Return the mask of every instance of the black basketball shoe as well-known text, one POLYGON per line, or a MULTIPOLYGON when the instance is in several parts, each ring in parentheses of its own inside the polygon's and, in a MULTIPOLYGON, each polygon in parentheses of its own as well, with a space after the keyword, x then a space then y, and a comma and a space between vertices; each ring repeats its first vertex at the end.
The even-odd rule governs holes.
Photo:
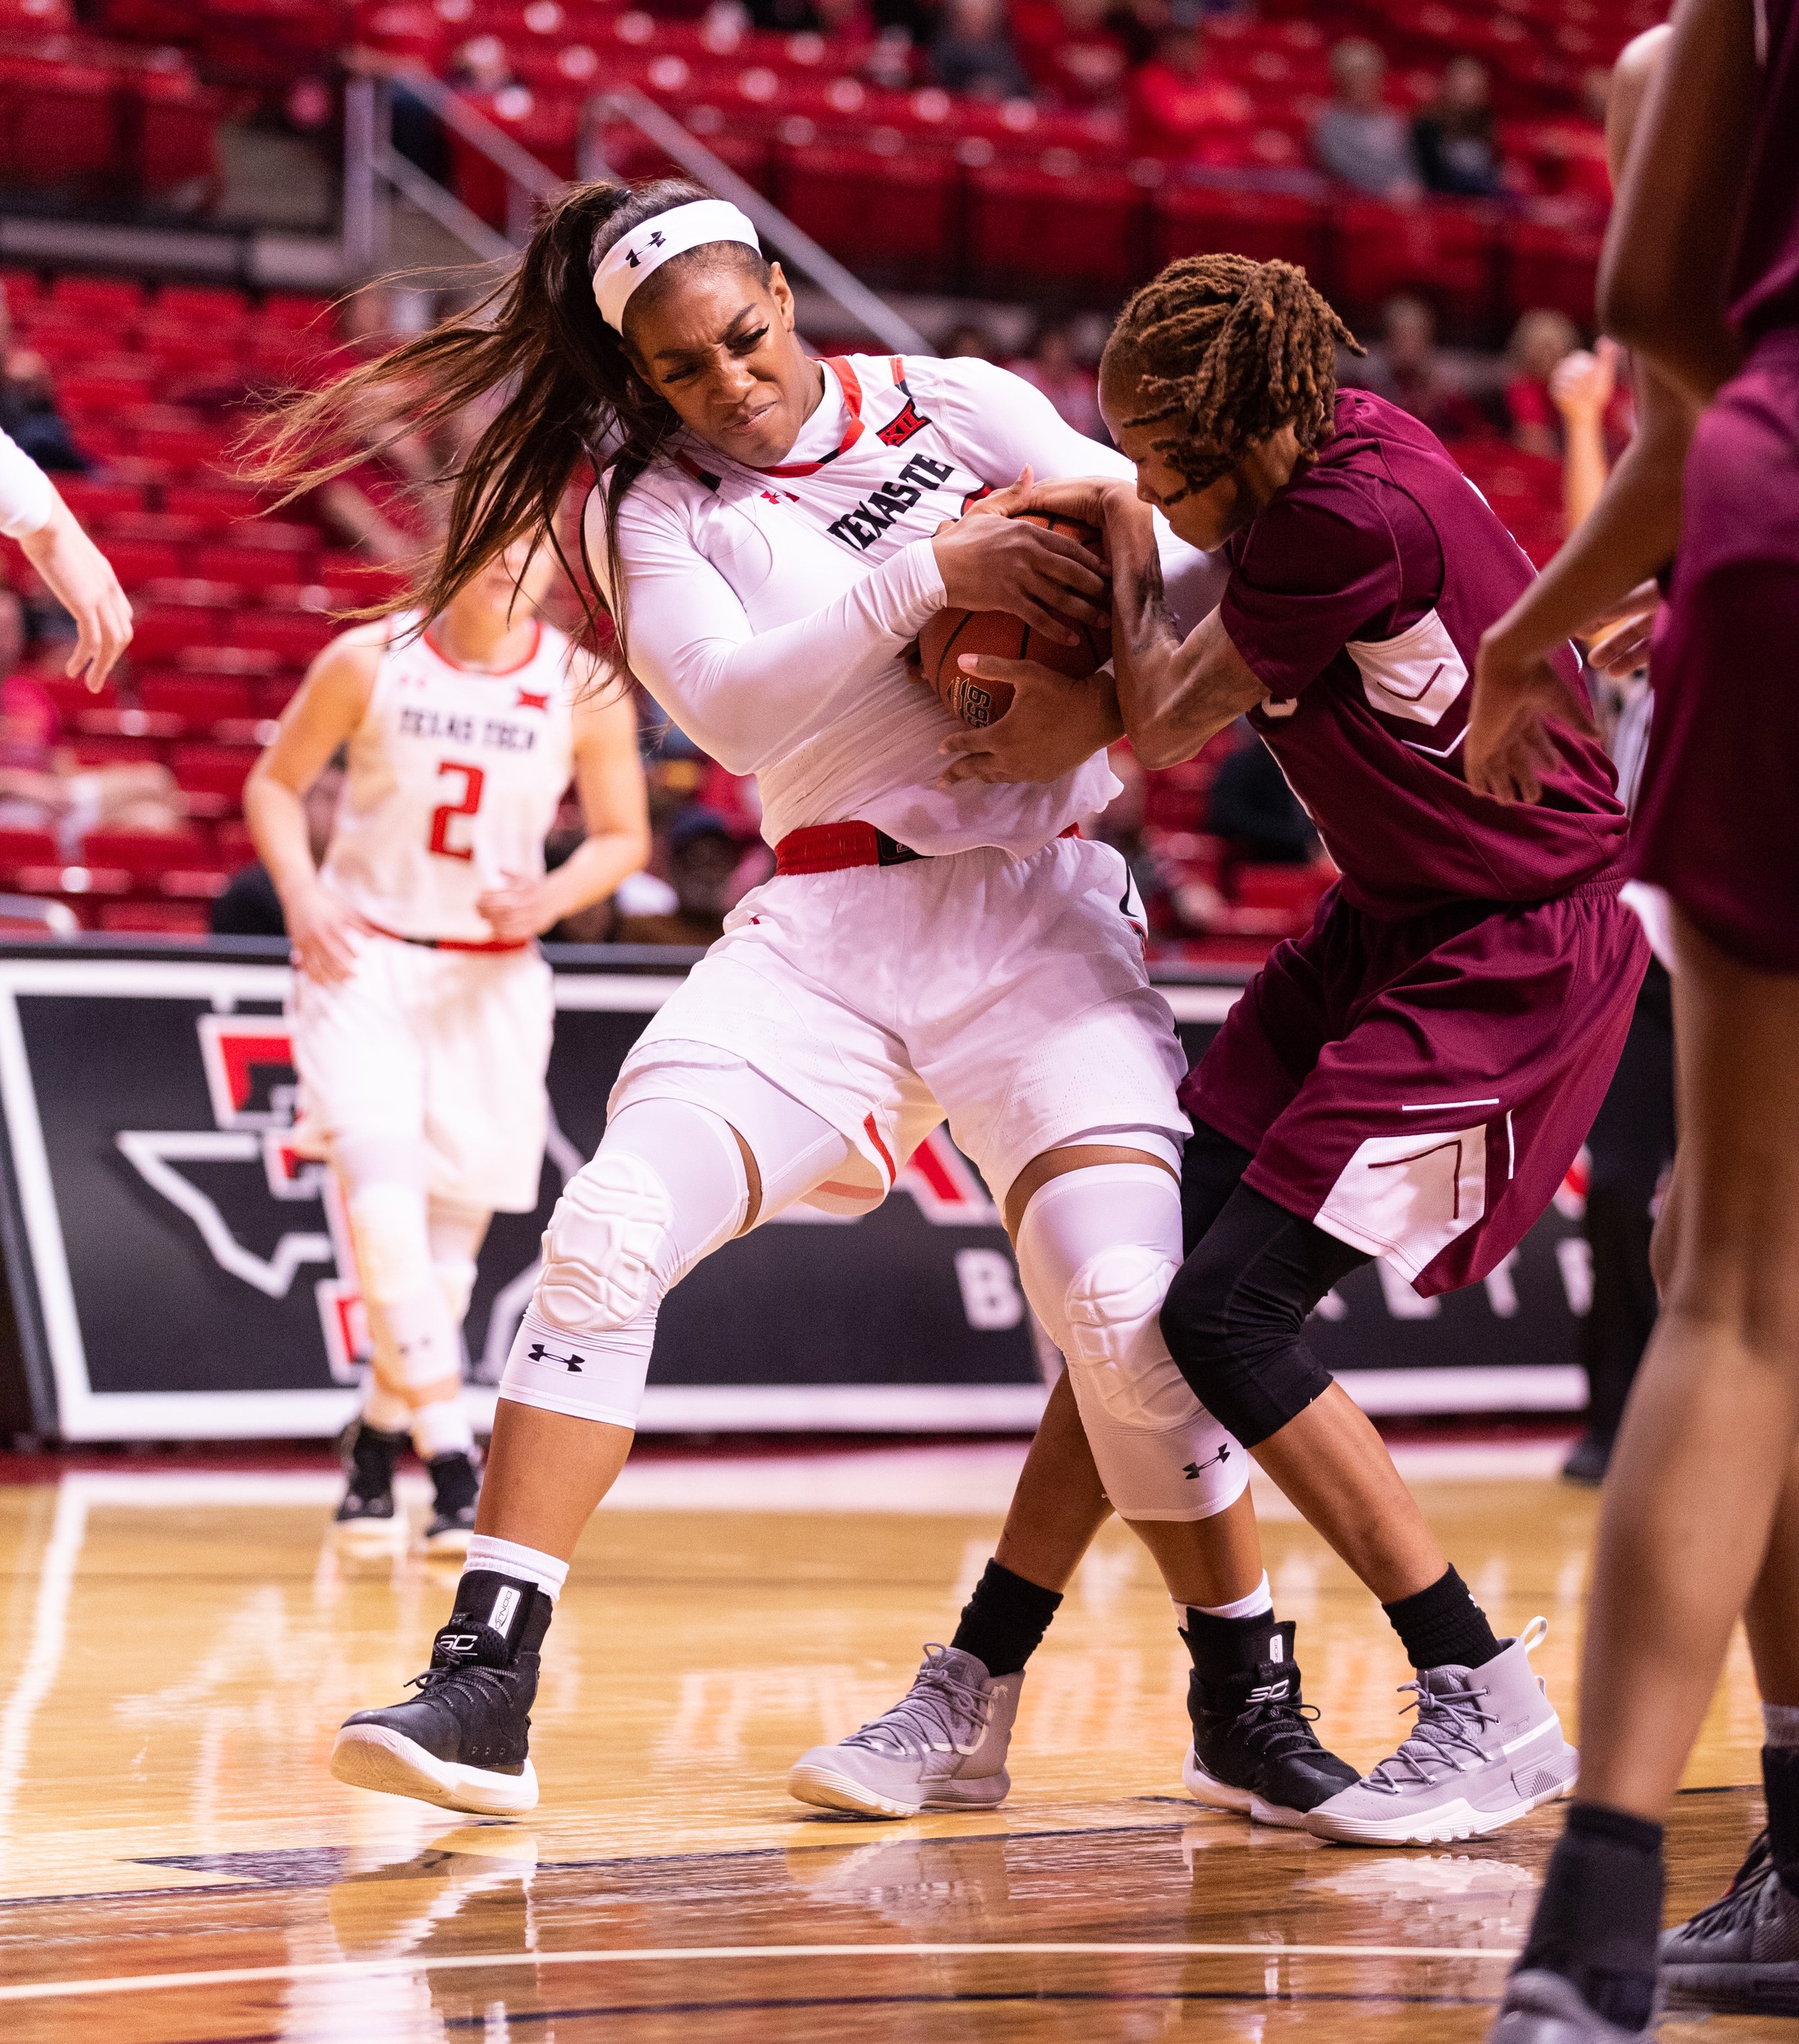
POLYGON ((425 1531, 422 1541, 428 1553, 437 1555, 466 1556, 475 1525, 480 1485, 480 1464, 476 1453, 453 1451, 433 1458, 428 1466, 434 1489, 434 1512, 425 1531))
POLYGON ((1318 1712, 1301 1702, 1301 1672, 1292 1656, 1295 1627, 1291 1621, 1276 1625, 1270 1613, 1259 1627, 1231 1620, 1205 1624, 1203 1614, 1194 1614, 1195 1631, 1182 1631, 1197 1659, 1188 1693, 1194 1742, 1183 1766, 1183 1781, 1196 1800, 1210 1806, 1248 1813, 1255 1822, 1302 1829, 1306 1813, 1359 1781, 1357 1770, 1324 1748, 1312 1728, 1318 1712))
POLYGON ((515 1815, 532 1810, 539 1798, 536 1779, 529 1754, 529 1710, 537 1689, 540 1647, 554 1608, 551 1597, 531 1585, 489 1570, 465 1573, 459 1585, 452 1616, 435 1638, 430 1667, 409 1685, 421 1692, 416 1698, 386 1708, 356 1713, 344 1723, 336 1741, 330 1765, 336 1778, 361 1788, 417 1798, 445 1808, 488 1815, 515 1815))
POLYGON ((1680 2004, 1788 2015, 1799 2015, 1799 1900, 1784 1885, 1773 1862, 1767 1831, 1759 1834, 1727 1894, 1663 1935, 1660 1948, 1661 1978, 1670 1997, 1680 2004))
POLYGON ((397 1457, 409 1445, 406 1434, 383 1432, 359 1419, 352 1422, 340 1440, 340 1452, 348 1479, 345 1493, 334 1516, 333 1526, 338 1539, 346 1546, 386 1548, 399 1543, 406 1538, 406 1522, 398 1513, 393 1490, 397 1457))

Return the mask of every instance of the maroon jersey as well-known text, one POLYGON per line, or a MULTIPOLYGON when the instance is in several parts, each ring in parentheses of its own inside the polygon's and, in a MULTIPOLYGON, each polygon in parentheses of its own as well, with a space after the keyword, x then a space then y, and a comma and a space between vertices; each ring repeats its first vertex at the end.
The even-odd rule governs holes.
MULTIPOLYGON (((1538 804, 1505 805, 1474 794, 1460 763, 1472 675, 1480 635, 1512 605, 1533 575, 1528 560, 1429 429, 1372 393, 1355 390, 1337 395, 1335 435, 1225 548, 1231 571, 1220 607, 1224 628, 1272 699, 1250 716, 1314 820, 1354 905, 1378 917, 1405 916, 1452 901, 1529 901, 1556 897, 1609 866, 1622 851, 1627 825, 1610 763, 1597 743, 1558 732, 1559 758, 1538 804)), ((1571 647, 1562 649, 1557 665, 1577 690, 1579 667, 1571 647)))
POLYGON ((1799 0, 1755 0, 1756 53, 1763 69, 1764 86, 1729 284, 1730 318, 1751 341, 1774 328, 1799 325, 1799 0))

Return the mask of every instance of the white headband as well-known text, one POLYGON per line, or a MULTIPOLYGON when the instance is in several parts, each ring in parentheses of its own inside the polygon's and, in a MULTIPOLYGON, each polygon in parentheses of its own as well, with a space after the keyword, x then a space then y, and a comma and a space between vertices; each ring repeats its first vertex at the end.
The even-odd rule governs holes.
POLYGON ((606 323, 621 333, 625 311, 630 296, 657 267, 674 256, 698 247, 722 241, 738 242, 760 253, 760 244, 752 222, 740 209, 727 202, 709 199, 688 202, 648 219, 613 244, 602 259, 593 279, 596 301, 606 323))

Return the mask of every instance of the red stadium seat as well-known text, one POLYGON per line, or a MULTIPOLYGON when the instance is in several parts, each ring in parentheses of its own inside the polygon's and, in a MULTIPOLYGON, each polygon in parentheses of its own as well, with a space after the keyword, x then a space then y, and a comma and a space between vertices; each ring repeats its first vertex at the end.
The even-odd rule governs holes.
POLYGON ((156 578, 174 578, 182 573, 184 564, 183 550, 169 543, 122 539, 108 541, 105 550, 123 586, 131 590, 156 578))
POLYGON ((170 483, 161 493, 164 511, 200 519, 209 530, 221 532, 240 521, 254 517, 267 499, 266 494, 249 486, 232 484, 223 481, 170 483))
POLYGON ((1522 221, 1511 226, 1507 247, 1509 302, 1516 310, 1543 307, 1561 311, 1579 325, 1590 328, 1594 322, 1596 275, 1602 237, 1597 230, 1582 230, 1522 221))
POLYGON ((48 866, 57 863, 61 857, 56 836, 48 831, 0 828, 0 884, 13 885, 22 868, 48 866))
POLYGON ((104 903, 98 909, 98 928, 103 932, 186 937, 206 936, 211 930, 209 909, 203 901, 137 901, 104 903))
POLYGON ((130 874, 134 886, 142 887, 155 882, 169 870, 205 862, 208 851, 203 840, 192 834, 102 830, 88 832, 82 842, 80 863, 90 867, 119 868, 130 874))
POLYGON ((1029 284, 1051 269, 1059 282, 1077 289, 1121 293, 1140 278, 1146 263, 1147 226, 1147 194, 1128 176, 1113 171, 1027 168, 996 164, 968 173, 966 221, 967 260, 973 275, 983 288, 1001 290, 1029 284))
POLYGON ((1283 260, 1303 267, 1317 280, 1324 275, 1325 210, 1320 201, 1306 195, 1249 191, 1220 186, 1168 186, 1156 191, 1152 200, 1152 245, 1150 267, 1155 270, 1185 255, 1236 252, 1260 261, 1283 260))
POLYGON ((175 717, 186 729, 209 730, 221 720, 249 719, 255 713, 250 684, 242 678, 190 677, 181 674, 147 674, 139 679, 139 699, 146 712, 175 717))
POLYGON ((829 252, 875 280, 910 279, 921 285, 948 281, 954 271, 958 229, 958 172, 953 159, 932 153, 878 154, 871 149, 816 146, 777 152, 776 187, 779 205, 829 252))
POLYGON ((11 179, 43 185, 94 185, 121 169, 120 96, 113 73, 99 66, 0 60, 0 158, 11 179))
POLYGON ((199 577, 235 586, 244 591, 260 591, 272 585, 305 579, 310 558, 307 553, 254 544, 258 528, 250 528, 244 535, 252 543, 240 545, 206 545, 194 550, 190 571, 199 577))
POLYGON ((142 512, 144 494, 140 486, 129 482, 98 480, 83 476, 71 475, 57 478, 58 491, 84 525, 98 528, 105 526, 113 517, 142 512))
POLYGON ((240 647, 275 654, 286 665, 305 667, 343 628, 335 619, 318 613, 300 611, 268 611, 240 613, 235 623, 233 637, 240 647))
POLYGON ((1447 328, 1467 334, 1490 328, 1497 301, 1499 233, 1497 215, 1485 204, 1440 202, 1403 206, 1359 198, 1339 208, 1334 294, 1347 317, 1367 317, 1400 291, 1417 293, 1434 304, 1447 328))
POLYGON ((259 753, 255 746, 197 743, 176 745, 171 749, 169 763, 178 786, 186 793, 218 795, 225 797, 231 810, 239 808, 244 782, 259 753))
POLYGON ((144 190, 153 194, 179 192, 183 187, 212 181, 218 176, 217 131, 227 104, 221 94, 187 75, 146 71, 133 81, 136 173, 144 190))

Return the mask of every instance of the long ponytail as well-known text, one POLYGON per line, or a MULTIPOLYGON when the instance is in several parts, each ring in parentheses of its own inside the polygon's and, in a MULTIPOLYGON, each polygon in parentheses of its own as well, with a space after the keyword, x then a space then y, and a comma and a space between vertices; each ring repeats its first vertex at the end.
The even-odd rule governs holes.
MULTIPOLYGON (((603 490, 607 574, 619 668, 626 664, 617 522, 625 494, 679 430, 676 413, 636 372, 621 337, 601 318, 590 281, 599 258, 618 238, 652 216, 710 194, 685 180, 666 178, 635 188, 609 180, 572 186, 545 209, 511 273, 471 309, 286 406, 251 464, 256 478, 285 490, 284 501, 342 474, 409 434, 446 426, 477 400, 498 398, 498 408, 444 479, 452 486, 442 544, 420 567, 402 601, 434 617, 491 560, 521 538, 541 535, 576 587, 592 628, 603 636, 583 524, 579 549, 585 578, 574 575, 558 532, 557 518, 568 490, 584 467, 603 490)), ((754 263, 753 251, 732 252, 754 263)))

